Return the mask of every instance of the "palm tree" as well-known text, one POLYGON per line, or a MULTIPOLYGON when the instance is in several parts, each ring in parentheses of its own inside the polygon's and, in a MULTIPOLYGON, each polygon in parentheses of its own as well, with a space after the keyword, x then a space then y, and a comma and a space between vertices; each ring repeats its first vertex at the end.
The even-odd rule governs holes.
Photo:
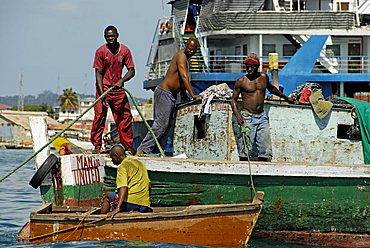
POLYGON ((69 112, 72 110, 77 110, 79 106, 79 100, 77 94, 76 96, 76 92, 74 92, 72 88, 68 88, 63 90, 63 94, 58 97, 61 103, 60 105, 61 109, 67 111, 69 116, 69 112))
POLYGON ((54 113, 54 110, 52 106, 48 103, 44 103, 46 102, 42 103, 39 107, 39 110, 47 113, 49 117, 53 117, 54 113))

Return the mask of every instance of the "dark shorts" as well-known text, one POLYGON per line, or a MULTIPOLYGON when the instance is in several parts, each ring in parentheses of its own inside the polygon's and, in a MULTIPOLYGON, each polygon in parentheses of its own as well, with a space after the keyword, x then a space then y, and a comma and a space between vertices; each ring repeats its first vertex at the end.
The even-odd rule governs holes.
MULTIPOLYGON (((125 212, 134 211, 138 211, 142 213, 149 212, 153 212, 153 211, 150 207, 124 202, 121 207, 121 211, 125 212)), ((110 192, 109 195, 109 197, 110 211, 112 211, 116 209, 118 204, 118 194, 115 192, 110 192)))

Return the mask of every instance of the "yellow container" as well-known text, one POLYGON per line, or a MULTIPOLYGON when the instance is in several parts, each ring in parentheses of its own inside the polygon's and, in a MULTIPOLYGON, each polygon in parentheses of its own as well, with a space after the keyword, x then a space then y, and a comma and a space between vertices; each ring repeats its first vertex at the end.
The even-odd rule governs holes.
POLYGON ((277 70, 279 69, 278 58, 278 53, 269 53, 269 69, 272 70, 277 70))

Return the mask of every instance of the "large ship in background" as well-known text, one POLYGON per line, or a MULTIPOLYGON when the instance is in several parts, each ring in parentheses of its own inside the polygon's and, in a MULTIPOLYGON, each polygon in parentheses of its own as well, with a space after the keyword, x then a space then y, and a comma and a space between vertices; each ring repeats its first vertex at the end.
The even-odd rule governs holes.
POLYGON ((262 0, 240 1, 208 0, 174 0, 167 3, 172 5, 171 16, 161 18, 158 22, 147 63, 146 79, 144 83, 144 88, 153 90, 164 76, 173 54, 183 47, 188 37, 196 37, 201 45, 197 54, 191 59, 190 68, 192 84, 198 93, 215 84, 226 83, 232 88, 235 80, 243 74, 244 68, 242 61, 246 54, 253 52, 258 54, 261 58, 261 69, 269 73, 268 60, 269 53, 279 53, 279 82, 284 88, 284 93, 289 94, 298 86, 306 82, 313 82, 320 83, 325 97, 336 96, 344 96, 361 98, 368 95, 370 88, 370 2, 365 0, 318 0, 302 1, 262 0))

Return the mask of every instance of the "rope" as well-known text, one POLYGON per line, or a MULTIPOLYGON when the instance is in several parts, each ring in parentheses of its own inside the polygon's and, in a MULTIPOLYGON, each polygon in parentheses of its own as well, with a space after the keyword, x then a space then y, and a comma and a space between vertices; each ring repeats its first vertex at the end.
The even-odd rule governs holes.
POLYGON ((128 94, 133 102, 140 116, 148 129, 154 140, 159 150, 162 157, 166 157, 165 156, 164 152, 160 145, 156 136, 151 128, 144 117, 140 110, 136 101, 130 92, 125 88, 123 88, 128 94))
POLYGON ((251 186, 253 191, 254 195, 256 195, 256 192, 253 180, 251 167, 250 160, 249 149, 248 145, 250 142, 250 138, 247 134, 248 130, 249 132, 249 127, 245 126, 246 125, 241 125, 242 134, 244 146, 244 148, 247 154, 248 162, 250 177, 251 186))
POLYGON ((81 225, 86 218, 88 216, 93 212, 100 208, 98 208, 94 207, 96 208, 93 208, 84 214, 81 220, 74 230, 65 238, 62 240, 65 241, 77 230, 78 230, 79 227, 81 227, 81 225))
POLYGON ((6 175, 0 179, 0 183, 26 164, 32 159, 39 153, 54 141, 59 137, 76 122, 101 100, 101 99, 105 97, 105 95, 109 93, 113 88, 113 86, 106 91, 98 98, 94 101, 94 103, 90 106, 81 114, 73 121, 66 127, 51 139, 48 143, 43 146, 37 151, 27 159, 14 169, 6 175))

